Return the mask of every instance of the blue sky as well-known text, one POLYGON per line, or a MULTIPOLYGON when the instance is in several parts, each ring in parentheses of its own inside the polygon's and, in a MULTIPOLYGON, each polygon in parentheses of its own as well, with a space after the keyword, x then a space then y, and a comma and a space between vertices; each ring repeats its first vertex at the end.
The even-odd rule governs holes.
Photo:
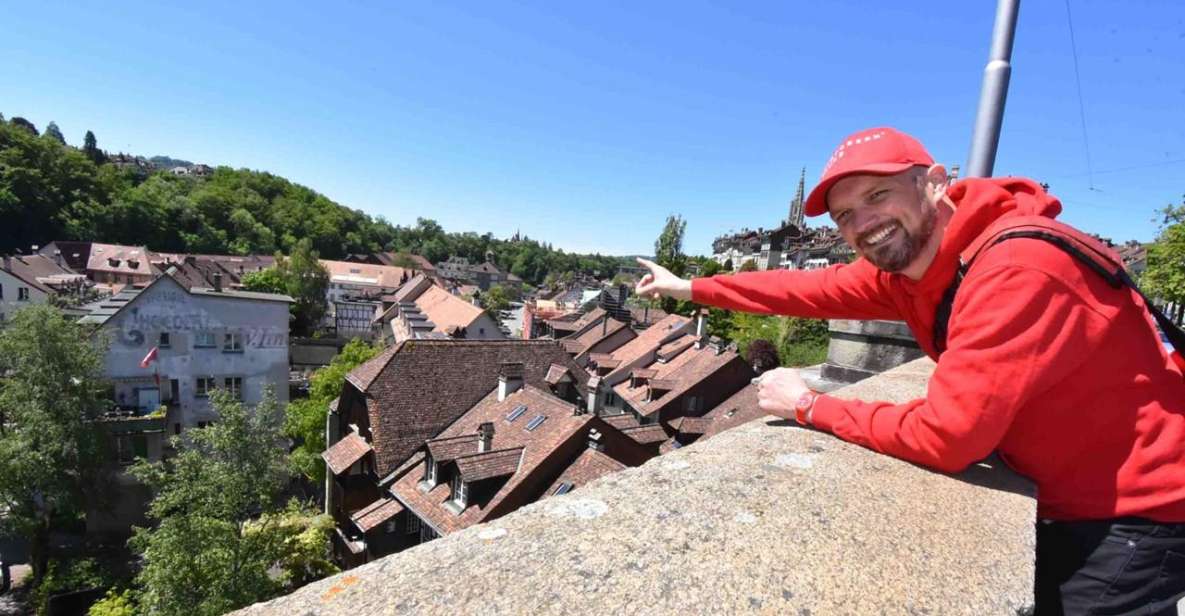
MULTIPOLYGON (((90 128, 103 148, 271 171, 320 191, 342 204, 406 225, 419 216, 437 219, 447 230, 512 234, 516 229, 569 250, 648 254, 667 214, 680 213, 688 220, 685 250, 706 254, 713 236, 741 226, 771 226, 784 216, 803 166, 810 186, 839 138, 862 127, 889 124, 917 135, 941 162, 964 165, 994 14, 994 1, 875 3, 839 0, 796 3, 608 2, 332 3, 10 3, 0 25, 0 113, 25 116, 41 128, 53 119, 75 145, 90 128)), ((1180 202, 1185 189, 1185 5, 1177 0, 1133 1, 1071 0, 1093 177, 1089 176, 1064 1, 1023 2, 1013 59, 1014 70, 996 173, 1031 176, 1050 183, 1066 206, 1063 220, 1116 239, 1154 239, 1156 208, 1180 202)))

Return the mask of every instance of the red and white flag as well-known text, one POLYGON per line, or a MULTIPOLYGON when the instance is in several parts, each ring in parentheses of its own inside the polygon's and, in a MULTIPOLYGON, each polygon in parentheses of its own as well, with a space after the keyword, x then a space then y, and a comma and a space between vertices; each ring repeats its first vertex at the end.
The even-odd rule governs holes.
POLYGON ((141 368, 148 368, 151 364, 157 360, 158 356, 158 347, 154 346, 147 354, 142 360, 139 364, 141 368))

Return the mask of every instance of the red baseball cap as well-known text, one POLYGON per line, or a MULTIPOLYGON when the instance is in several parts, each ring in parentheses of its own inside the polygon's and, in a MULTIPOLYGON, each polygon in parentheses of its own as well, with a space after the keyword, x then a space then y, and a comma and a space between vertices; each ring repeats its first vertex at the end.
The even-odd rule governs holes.
POLYGON ((898 130, 888 127, 877 127, 856 132, 844 139, 832 154, 825 167, 820 181, 812 190, 805 202, 804 213, 808 216, 816 216, 828 212, 827 193, 836 182, 845 177, 858 174, 892 175, 918 165, 930 166, 934 164, 934 160, 918 140, 898 130))

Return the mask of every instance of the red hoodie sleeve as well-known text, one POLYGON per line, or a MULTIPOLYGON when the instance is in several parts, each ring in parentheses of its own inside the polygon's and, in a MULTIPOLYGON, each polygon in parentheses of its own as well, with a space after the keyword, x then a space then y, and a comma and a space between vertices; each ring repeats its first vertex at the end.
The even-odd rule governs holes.
POLYGON ((853 263, 812 271, 782 270, 751 272, 692 279, 692 300, 697 303, 746 312, 817 318, 876 319, 898 319, 902 318, 879 282, 878 270, 864 259, 859 259, 853 263))
POLYGON ((942 356, 929 383, 927 397, 903 404, 873 403, 820 396, 811 417, 815 425, 847 440, 889 455, 948 472, 957 472, 990 454, 999 444, 1017 412, 1033 395, 1062 380, 1086 360, 1104 337, 1108 319, 1095 311, 1062 282, 1043 272, 1021 266, 1000 266, 969 276, 961 287, 951 324, 948 349, 942 356))

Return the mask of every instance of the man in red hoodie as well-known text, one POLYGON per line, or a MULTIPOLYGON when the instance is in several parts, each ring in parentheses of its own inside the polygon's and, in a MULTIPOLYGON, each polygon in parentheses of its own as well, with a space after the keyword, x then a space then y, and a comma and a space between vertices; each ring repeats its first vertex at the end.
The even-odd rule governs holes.
POLYGON ((960 254, 1005 217, 1058 215, 1061 204, 1033 181, 1018 178, 968 179, 953 184, 917 140, 884 126, 851 134, 834 152, 804 206, 809 217, 828 213, 859 258, 853 263, 812 271, 766 271, 683 280, 652 262, 640 260, 650 271, 637 285, 638 294, 671 297, 740 311, 819 318, 906 320, 923 350, 938 362, 925 398, 902 404, 849 400, 813 393, 793 369, 765 373, 759 384, 760 406, 768 412, 799 421, 877 451, 946 472, 958 472, 994 451, 1038 486, 1036 596, 1037 614, 1175 613, 1176 600, 1185 595, 1185 378, 1163 348, 1141 296, 1129 287, 1116 288, 1061 248, 1039 239, 1015 238, 983 249, 963 277, 951 305, 945 342, 935 339, 936 312, 960 270, 960 254))

